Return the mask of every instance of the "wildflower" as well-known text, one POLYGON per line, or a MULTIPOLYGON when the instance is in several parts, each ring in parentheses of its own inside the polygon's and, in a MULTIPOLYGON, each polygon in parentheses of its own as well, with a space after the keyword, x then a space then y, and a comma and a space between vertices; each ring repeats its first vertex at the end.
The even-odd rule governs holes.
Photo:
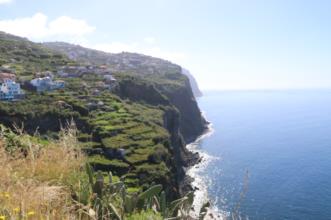
POLYGON ((90 208, 88 212, 89 214, 89 216, 94 217, 96 216, 96 212, 92 209, 90 208))
POLYGON ((20 208, 14 208, 13 211, 15 213, 19 213, 20 212, 20 208))
POLYGON ((10 199, 10 194, 7 192, 3 194, 4 197, 8 199, 9 197, 10 199))
POLYGON ((3 215, 0 215, 0 220, 5 220, 7 218, 3 215))
POLYGON ((33 211, 29 211, 27 214, 28 217, 36 215, 35 214, 35 212, 33 211))

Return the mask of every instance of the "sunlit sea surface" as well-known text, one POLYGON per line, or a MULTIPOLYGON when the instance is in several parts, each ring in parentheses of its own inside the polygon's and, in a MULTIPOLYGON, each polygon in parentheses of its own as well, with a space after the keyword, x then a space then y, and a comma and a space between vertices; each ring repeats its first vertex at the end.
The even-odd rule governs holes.
POLYGON ((207 92, 198 101, 201 109, 212 124, 212 131, 196 143, 188 147, 201 151, 204 161, 189 171, 190 175, 196 177, 195 187, 199 188, 197 201, 203 200, 206 195, 212 200, 216 210, 224 215, 228 215, 234 212, 252 220, 257 219, 289 219, 293 220, 314 219, 331 219, 331 91, 251 91, 247 92, 207 92))

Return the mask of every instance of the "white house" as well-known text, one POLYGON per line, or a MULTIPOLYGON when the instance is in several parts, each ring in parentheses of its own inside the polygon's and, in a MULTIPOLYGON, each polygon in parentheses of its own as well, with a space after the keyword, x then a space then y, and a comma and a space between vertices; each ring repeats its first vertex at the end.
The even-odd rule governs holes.
POLYGON ((4 80, 9 79, 15 81, 16 79, 16 75, 8 72, 1 72, 0 70, 0 84, 5 82, 4 81, 4 80))
POLYGON ((24 95, 24 93, 21 89, 20 84, 10 79, 5 79, 3 83, 1 84, 0 89, 0 100, 11 100, 15 99, 20 98, 24 95))
POLYGON ((106 75, 104 75, 104 80, 109 83, 116 82, 116 80, 112 75, 108 74, 106 75))
POLYGON ((116 86, 117 82, 117 81, 111 74, 107 74, 103 76, 104 80, 104 81, 106 84, 109 90, 111 90, 116 86))
POLYGON ((52 82, 52 79, 49 77, 46 77, 42 78, 37 78, 33 79, 30 81, 31 85, 36 86, 34 87, 39 87, 43 85, 44 84, 48 84, 52 82))
POLYGON ((30 81, 30 84, 36 88, 37 92, 49 91, 59 89, 61 89, 65 87, 65 82, 63 81, 52 81, 54 80, 50 77, 45 77, 43 78, 37 78, 30 81))

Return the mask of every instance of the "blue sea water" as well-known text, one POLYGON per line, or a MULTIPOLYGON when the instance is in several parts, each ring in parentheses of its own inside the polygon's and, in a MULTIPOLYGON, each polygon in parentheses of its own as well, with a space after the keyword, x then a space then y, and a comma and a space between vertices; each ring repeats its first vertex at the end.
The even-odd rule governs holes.
POLYGON ((214 131, 212 135, 200 141, 199 148, 215 158, 198 174, 206 181, 209 197, 214 203, 218 209, 229 213, 238 209, 241 215, 253 220, 265 219, 269 220, 278 219, 304 220, 309 219, 331 219, 331 91, 263 91, 251 92, 208 92, 198 101, 201 109, 205 112, 208 120, 212 122, 214 131))

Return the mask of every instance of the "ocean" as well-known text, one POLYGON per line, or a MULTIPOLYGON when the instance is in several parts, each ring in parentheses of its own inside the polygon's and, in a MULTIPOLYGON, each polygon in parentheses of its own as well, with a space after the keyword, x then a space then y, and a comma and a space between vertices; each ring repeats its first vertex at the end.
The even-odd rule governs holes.
POLYGON ((218 212, 228 216, 234 213, 251 220, 260 219, 272 220, 285 219, 295 220, 316 219, 331 219, 331 91, 296 91, 261 91, 207 92, 198 101, 201 109, 212 124, 212 132, 191 147, 196 148, 203 155, 204 161, 188 172, 196 178, 195 185, 199 189, 198 194, 202 199, 206 193, 218 212))

